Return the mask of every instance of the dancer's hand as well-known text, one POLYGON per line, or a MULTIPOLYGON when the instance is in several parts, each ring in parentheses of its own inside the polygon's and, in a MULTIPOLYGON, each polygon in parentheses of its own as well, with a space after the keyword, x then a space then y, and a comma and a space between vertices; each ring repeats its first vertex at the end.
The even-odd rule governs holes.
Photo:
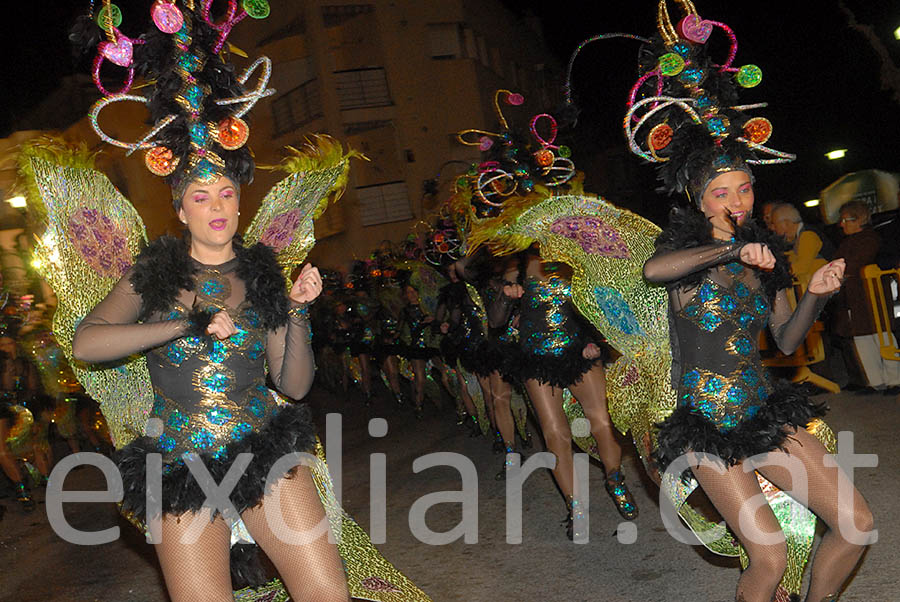
POLYGON ((776 261, 774 256, 768 246, 762 243, 748 243, 743 246, 740 251, 740 259, 744 264, 764 270, 770 270, 774 268, 776 261))
POLYGON ((227 311, 221 310, 214 313, 207 328, 207 333, 219 340, 225 339, 237 333, 237 329, 227 311))
POLYGON ((583 348, 582 355, 584 359, 592 360, 601 357, 602 351, 600 347, 594 343, 589 343, 583 348))
POLYGON ((522 286, 518 284, 511 284, 509 285, 505 285, 502 290, 503 294, 511 298, 517 299, 522 297, 524 293, 524 290, 522 286))
POLYGON ((843 279, 846 266, 844 258, 839 258, 823 266, 816 271, 811 278, 807 290, 812 293, 819 295, 825 295, 833 293, 840 289, 843 279))
POLYGON ((323 287, 322 279, 318 269, 311 264, 306 264, 293 284, 288 297, 295 303, 309 303, 313 301, 321 294, 323 287))

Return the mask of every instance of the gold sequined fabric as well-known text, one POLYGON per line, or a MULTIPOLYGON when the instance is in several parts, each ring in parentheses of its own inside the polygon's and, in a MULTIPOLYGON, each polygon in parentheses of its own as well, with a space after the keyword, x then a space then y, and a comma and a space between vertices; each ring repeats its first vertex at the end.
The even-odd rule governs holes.
POLYGON ((142 434, 154 399, 144 356, 140 355, 102 366, 84 364, 73 359, 71 343, 78 323, 104 298, 129 267, 147 238, 143 224, 133 207, 101 172, 92 169, 63 167, 38 157, 28 157, 38 198, 28 200, 41 203, 42 210, 34 213, 44 216, 45 231, 35 243, 34 260, 37 270, 53 289, 58 299, 58 306, 53 319, 53 331, 73 370, 88 394, 99 403, 108 423, 113 442, 118 449, 142 434))

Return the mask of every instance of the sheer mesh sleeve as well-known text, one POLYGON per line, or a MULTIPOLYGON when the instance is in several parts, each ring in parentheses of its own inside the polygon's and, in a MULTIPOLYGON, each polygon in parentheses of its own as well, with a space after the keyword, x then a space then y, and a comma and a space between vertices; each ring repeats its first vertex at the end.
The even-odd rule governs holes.
POLYGON ((310 391, 315 372, 315 365, 313 353, 309 341, 311 332, 309 322, 306 318, 296 315, 292 312, 287 325, 269 332, 267 339, 266 354, 269 371, 272 380, 279 392, 293 399, 301 399, 310 391))
POLYGON ((775 341, 780 351, 786 355, 790 355, 796 350, 806 337, 810 328, 823 308, 829 297, 828 295, 819 295, 807 292, 803 296, 795 309, 791 312, 791 306, 785 290, 783 289, 777 293, 772 311, 769 320, 769 326, 775 341))
POLYGON ((508 296, 503 292, 501 284, 501 288, 495 296, 494 299, 487 308, 487 313, 488 323, 490 328, 499 328, 505 325, 509 319, 517 299, 508 296))
POLYGON ((156 347, 185 334, 189 326, 188 320, 166 320, 155 322, 136 323, 141 309, 141 297, 134 290, 130 280, 131 270, 115 285, 111 292, 83 319, 77 328, 73 340, 73 355, 78 360, 91 363, 114 361, 156 347))
POLYGON ((713 244, 679 250, 659 249, 650 259, 645 262, 643 270, 644 278, 653 283, 665 283, 679 280, 690 274, 705 270, 715 265, 729 262, 738 258, 744 243, 724 243, 722 244, 713 244))

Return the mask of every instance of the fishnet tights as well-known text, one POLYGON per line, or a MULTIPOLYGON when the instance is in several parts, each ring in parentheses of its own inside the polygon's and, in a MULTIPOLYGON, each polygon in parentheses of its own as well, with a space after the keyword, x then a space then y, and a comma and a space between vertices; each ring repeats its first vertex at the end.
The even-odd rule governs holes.
MULTIPOLYGON (((251 535, 274 565, 294 601, 348 602, 349 598, 346 579, 336 545, 328 542, 327 533, 308 543, 291 543, 291 532, 314 531, 325 519, 325 513, 308 468, 298 467, 291 478, 281 479, 270 494, 265 497, 262 505, 245 511, 242 517, 251 535), (265 505, 280 501, 283 526, 266 520, 265 505)), ((155 545, 171 602, 233 602, 229 564, 230 529, 220 515, 210 524, 210 511, 205 509, 196 515, 165 516, 162 521, 162 542, 155 545)))
MULTIPOLYGON (((573 471, 572 434, 563 408, 563 393, 561 389, 545 384, 529 378, 524 384, 538 415, 540 426, 549 451, 557 457, 556 467, 553 471, 554 477, 563 495, 568 497, 574 495, 573 471)), ((606 403, 605 374, 602 364, 598 363, 576 383, 570 386, 570 390, 582 406, 586 417, 590 422, 590 428, 598 447, 598 453, 608 474, 620 468, 622 451, 614 435, 606 403)))
MULTIPOLYGON (((776 486, 786 491, 793 490, 790 466, 797 470, 802 468, 807 476, 807 493, 790 491, 791 495, 817 515, 828 527, 813 560, 808 597, 808 602, 819 602, 839 592, 860 558, 865 546, 858 543, 852 543, 841 536, 839 525, 853 525, 862 533, 872 531, 873 519, 865 500, 842 470, 826 466, 823 461, 828 450, 813 436, 801 428, 786 441, 783 451, 777 449, 755 464, 755 469, 776 486), (839 502, 839 490, 848 498, 839 502), (779 465, 766 466, 764 462, 783 463, 779 465)), ((709 460, 701 460, 693 469, 694 474, 706 494, 741 542, 751 562, 738 581, 736 599, 745 602, 770 602, 785 570, 787 550, 782 532, 774 514, 767 504, 763 504, 753 512, 748 502, 755 496, 763 496, 755 472, 744 472, 741 464, 728 468, 723 475, 709 460)))

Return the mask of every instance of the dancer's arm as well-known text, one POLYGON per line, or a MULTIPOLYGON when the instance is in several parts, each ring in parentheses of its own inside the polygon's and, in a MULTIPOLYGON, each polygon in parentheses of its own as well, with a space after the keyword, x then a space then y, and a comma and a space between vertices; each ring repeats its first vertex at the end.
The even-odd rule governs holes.
POLYGON ((141 309, 141 297, 134 291, 129 272, 117 283, 113 289, 78 325, 73 340, 73 355, 78 360, 91 363, 114 361, 156 347, 185 334, 191 324, 187 319, 167 320, 156 322, 136 323, 141 309))
POLYGON ((644 278, 653 283, 665 283, 679 280, 692 273, 703 271, 713 266, 738 260, 745 243, 723 243, 719 244, 711 244, 679 250, 658 249, 656 253, 645 262, 643 269, 644 278))
POLYGON ((290 314, 288 324, 270 332, 267 338, 266 353, 269 370, 272 380, 279 392, 293 399, 303 398, 310 390, 315 372, 314 356, 309 342, 311 330, 308 320, 298 306, 290 314))
POLYGON ((808 289, 792 312, 785 289, 780 290, 777 294, 769 321, 770 329, 780 351, 786 355, 791 355, 805 338, 810 328, 831 295, 838 291, 844 278, 845 263, 841 258, 827 264, 815 272, 810 280, 808 289))

